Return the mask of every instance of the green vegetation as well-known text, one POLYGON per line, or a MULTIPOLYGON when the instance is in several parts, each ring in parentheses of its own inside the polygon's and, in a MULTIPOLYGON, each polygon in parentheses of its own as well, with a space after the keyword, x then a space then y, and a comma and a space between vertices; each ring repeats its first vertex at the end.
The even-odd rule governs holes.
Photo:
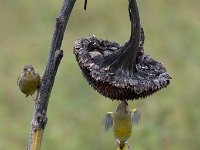
MULTIPOLYGON (((200 33, 199 10, 200 0, 194 0, 190 2, 186 0, 179 1, 169 0, 152 1, 146 0, 138 0, 138 4, 141 18, 141 22, 146 35, 145 52, 154 58, 164 63, 173 79, 169 87, 144 100, 130 102, 130 108, 139 108, 142 116, 142 122, 140 126, 133 128, 133 134, 129 141, 130 146, 135 150, 196 150, 200 149, 200 117, 199 113, 200 107, 200 78, 199 80, 200 71, 199 67, 200 61, 200 33)), ((112 132, 105 133, 102 124, 102 119, 107 111, 113 111, 118 102, 112 102, 100 95, 91 88, 83 77, 72 52, 74 41, 81 37, 85 37, 95 35, 103 39, 107 39, 121 43, 128 39, 130 30, 130 25, 127 10, 127 0, 88 0, 88 11, 83 11, 83 1, 78 0, 73 11, 68 25, 63 43, 64 56, 58 71, 54 87, 51 95, 48 112, 48 123, 44 134, 42 150, 67 149, 74 150, 78 149, 89 150, 111 150, 115 149, 115 140, 112 132)), ((58 14, 62 1, 51 0, 47 1, 31 0, 33 1, 21 0, 2 0, 0 4, 0 86, 0 150, 23 150, 28 142, 33 109, 33 102, 31 97, 25 98, 16 85, 18 75, 25 64, 32 64, 37 70, 42 75, 46 62, 53 31, 55 18, 58 14)))

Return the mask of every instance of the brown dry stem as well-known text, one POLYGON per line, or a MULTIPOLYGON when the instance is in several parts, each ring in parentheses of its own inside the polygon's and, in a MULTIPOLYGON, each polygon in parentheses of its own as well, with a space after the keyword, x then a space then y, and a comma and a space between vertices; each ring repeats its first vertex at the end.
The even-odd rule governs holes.
POLYGON ((53 36, 49 53, 48 59, 43 77, 35 99, 35 104, 32 122, 32 126, 31 130, 29 143, 27 146, 27 150, 40 150, 41 148, 41 144, 44 130, 47 123, 47 111, 50 95, 53 87, 56 74, 60 63, 63 56, 63 51, 60 49, 61 47, 62 42, 65 30, 71 13, 76 0, 64 0, 63 5, 61 9, 60 14, 56 19, 56 23, 53 36))

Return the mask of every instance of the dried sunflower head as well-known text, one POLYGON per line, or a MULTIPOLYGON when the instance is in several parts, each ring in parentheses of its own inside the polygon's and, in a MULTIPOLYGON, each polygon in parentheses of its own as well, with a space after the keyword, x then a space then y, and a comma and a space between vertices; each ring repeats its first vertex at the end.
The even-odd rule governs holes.
POLYGON ((129 0, 129 12, 131 24, 131 35, 129 41, 122 45, 106 40, 99 39, 95 37, 87 38, 83 38, 75 42, 74 52, 77 61, 82 71, 84 76, 92 87, 96 90, 101 94, 113 100, 132 100, 145 97, 154 93, 162 88, 167 86, 170 82, 171 77, 168 74, 164 66, 144 53, 143 45, 144 43, 144 32, 140 25, 140 20, 136 0, 129 0))

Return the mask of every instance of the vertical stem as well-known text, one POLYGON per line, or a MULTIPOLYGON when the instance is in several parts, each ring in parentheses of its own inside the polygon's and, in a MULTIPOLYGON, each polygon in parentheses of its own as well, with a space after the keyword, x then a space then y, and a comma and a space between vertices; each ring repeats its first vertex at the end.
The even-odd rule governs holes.
POLYGON ((33 142, 31 146, 31 149, 35 150, 39 150, 41 147, 42 138, 43 134, 43 130, 39 130, 35 132, 34 131, 32 135, 33 141, 33 142))
POLYGON ((86 11, 87 7, 87 0, 85 0, 84 4, 84 8, 86 11))
POLYGON ((60 50, 65 30, 71 13, 76 0, 64 0, 62 8, 60 12, 60 14, 56 19, 56 23, 52 40, 51 47, 49 53, 48 59, 43 77, 42 79, 40 88, 38 89, 36 98, 35 103, 35 107, 33 115, 31 132, 30 135, 30 139, 29 143, 27 147, 27 150, 40 150, 41 148, 41 144, 43 132, 44 132, 47 121, 47 110, 50 96, 53 86, 58 67, 60 63, 63 56, 63 52, 64 51, 60 50))

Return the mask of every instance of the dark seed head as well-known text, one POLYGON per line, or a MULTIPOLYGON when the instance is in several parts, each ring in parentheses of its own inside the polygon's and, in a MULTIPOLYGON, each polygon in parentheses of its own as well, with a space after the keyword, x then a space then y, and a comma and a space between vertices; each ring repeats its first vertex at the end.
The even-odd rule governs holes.
POLYGON ((110 42, 106 40, 99 39, 95 37, 88 38, 84 38, 76 41, 74 49, 74 53, 85 78, 86 78, 90 85, 101 94, 111 99, 122 100, 132 100, 140 98, 144 98, 165 87, 169 84, 171 79, 163 65, 144 53, 143 45, 144 43, 144 34, 143 30, 140 25, 139 13, 138 12, 137 5, 135 0, 129 0, 129 11, 131 23, 131 36, 128 42, 127 41, 124 45, 120 45, 114 42, 110 42))

